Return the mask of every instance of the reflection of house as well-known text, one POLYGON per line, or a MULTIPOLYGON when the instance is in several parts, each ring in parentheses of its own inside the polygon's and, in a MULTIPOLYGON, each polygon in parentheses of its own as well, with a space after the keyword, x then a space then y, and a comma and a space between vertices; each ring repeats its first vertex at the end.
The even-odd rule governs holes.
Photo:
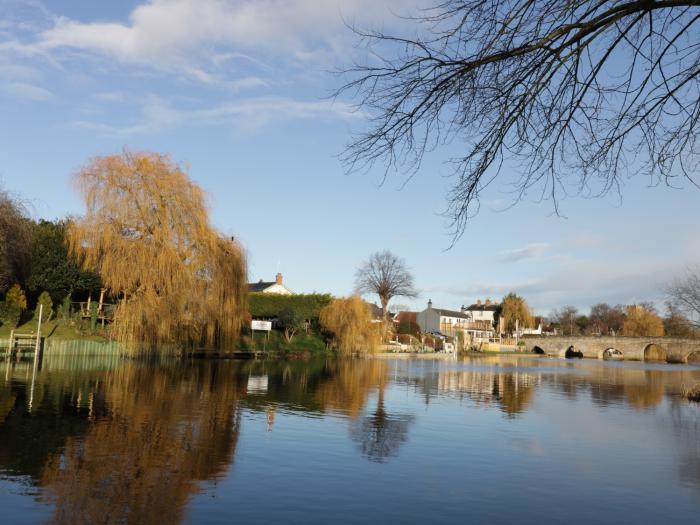
POLYGON ((258 283, 248 283, 248 291, 251 292, 285 295, 290 295, 294 293, 291 290, 283 284, 283 277, 281 273, 277 273, 275 282, 265 282, 261 279, 258 283))

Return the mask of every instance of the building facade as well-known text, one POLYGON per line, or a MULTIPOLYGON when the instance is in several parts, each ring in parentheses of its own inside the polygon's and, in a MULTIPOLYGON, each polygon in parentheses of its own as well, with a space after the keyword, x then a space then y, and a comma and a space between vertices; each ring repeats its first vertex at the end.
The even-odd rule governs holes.
POLYGON ((270 282, 266 282, 261 279, 258 283, 248 283, 248 291, 252 293, 264 293, 284 295, 292 295, 293 293, 283 282, 283 277, 281 273, 277 273, 275 281, 270 282))

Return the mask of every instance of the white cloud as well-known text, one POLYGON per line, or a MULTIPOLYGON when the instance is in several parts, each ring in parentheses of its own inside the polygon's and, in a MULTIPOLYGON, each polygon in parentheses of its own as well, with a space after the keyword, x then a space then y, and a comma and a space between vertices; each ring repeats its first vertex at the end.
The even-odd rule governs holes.
POLYGON ((346 53, 351 34, 344 26, 344 19, 360 19, 370 24, 378 19, 396 18, 391 12, 407 12, 412 6, 401 0, 151 0, 133 9, 126 23, 112 21, 82 22, 60 16, 54 19, 53 26, 38 33, 35 42, 23 46, 26 53, 53 53, 67 50, 106 56, 124 63, 178 71, 207 83, 213 82, 220 74, 219 69, 237 59, 248 57, 245 67, 262 67, 261 58, 251 56, 251 50, 276 60, 282 58, 296 62, 323 61, 340 53, 346 53))
POLYGON ((506 263, 516 262, 525 259, 540 257, 546 253, 551 246, 547 243, 532 243, 522 248, 513 249, 500 252, 499 257, 499 261, 506 263))
POLYGON ((616 262, 604 259, 579 259, 555 266, 554 268, 544 267, 538 275, 520 280, 499 281, 498 279, 486 280, 472 284, 457 283, 447 286, 437 286, 425 289, 426 292, 438 293, 457 298, 462 302, 484 297, 499 298, 510 292, 514 292, 524 296, 529 303, 539 313, 547 315, 552 309, 567 305, 573 305, 585 312, 591 305, 601 302, 628 304, 644 301, 656 302, 661 305, 664 299, 663 285, 674 275, 680 275, 685 264, 679 261, 660 261, 656 259, 616 262))
POLYGON ((233 125, 236 129, 246 132, 255 132, 273 120, 301 120, 334 118, 347 119, 358 118, 362 114, 354 112, 353 108, 346 104, 327 100, 313 101, 306 101, 285 97, 254 97, 225 103, 209 107, 189 109, 175 107, 165 100, 152 94, 141 104, 141 117, 138 122, 122 126, 82 120, 71 122, 74 127, 94 130, 108 136, 123 136, 154 133, 164 129, 182 125, 194 126, 203 125, 233 125))
POLYGON ((31 84, 23 82, 10 82, 0 84, 0 91, 7 95, 32 101, 46 101, 53 98, 53 94, 49 91, 41 87, 31 84))

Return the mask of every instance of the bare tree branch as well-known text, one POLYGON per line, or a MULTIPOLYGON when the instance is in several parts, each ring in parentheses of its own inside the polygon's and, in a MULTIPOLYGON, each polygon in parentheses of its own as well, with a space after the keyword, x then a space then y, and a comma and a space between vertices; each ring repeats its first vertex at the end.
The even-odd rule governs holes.
POLYGON ((413 297, 417 296, 413 281, 413 276, 407 268, 404 261, 387 250, 375 253, 356 271, 355 286, 356 292, 361 294, 369 293, 378 295, 382 306, 382 314, 386 316, 389 301, 394 297, 400 296, 407 297, 413 297))
POLYGON ((464 154, 454 159, 455 176, 446 211, 453 223, 454 241, 463 233, 467 220, 478 211, 480 194, 494 181, 514 172, 515 203, 534 191, 551 200, 558 214, 560 198, 572 194, 594 197, 620 191, 627 178, 642 175, 653 185, 685 180, 696 186, 700 145, 697 130, 700 117, 700 0, 446 0, 413 19, 426 30, 422 38, 408 38, 354 29, 374 60, 345 70, 348 81, 336 94, 352 93, 359 107, 370 114, 371 127, 349 144, 342 157, 348 171, 363 170, 383 161, 387 172, 400 166, 417 172, 426 153, 455 139, 464 144, 464 154))
POLYGON ((700 329, 700 267, 694 267, 687 270, 686 275, 682 278, 677 279, 667 287, 667 293, 673 304, 679 308, 688 318, 693 327, 700 329))

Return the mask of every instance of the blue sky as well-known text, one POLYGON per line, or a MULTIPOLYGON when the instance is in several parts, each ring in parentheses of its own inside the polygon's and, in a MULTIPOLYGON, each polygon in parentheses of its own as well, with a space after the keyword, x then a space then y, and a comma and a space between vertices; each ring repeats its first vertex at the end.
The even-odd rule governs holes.
POLYGON ((123 148, 164 152, 189 166, 189 175, 209 193, 214 225, 241 240, 248 249, 251 280, 272 279, 279 268, 290 287, 299 292, 328 291, 340 295, 352 292, 354 270, 371 252, 388 248, 405 259, 414 272, 419 299, 394 301, 419 308, 431 297, 435 304, 449 309, 489 296, 496 299, 511 290, 522 293, 540 314, 570 303, 584 309, 596 302, 628 303, 645 300, 663 301, 662 284, 700 260, 700 190, 688 185, 680 188, 648 187, 647 180, 632 177, 625 185, 622 200, 614 195, 596 200, 570 198, 561 203, 564 217, 554 217, 552 204, 532 196, 509 210, 509 186, 492 187, 484 197, 481 213, 469 224, 463 237, 450 251, 449 225, 442 216, 451 173, 444 161, 461 146, 456 142, 431 155, 411 181, 396 173, 381 185, 381 169, 362 175, 346 175, 337 157, 352 135, 367 126, 362 113, 353 112, 352 100, 327 98, 342 81, 327 72, 346 65, 358 51, 343 20, 370 27, 393 28, 400 23, 392 13, 405 13, 421 0, 171 0, 95 2, 73 0, 35 1, 0 0, 0 184, 27 200, 35 217, 51 218, 81 213, 82 205, 70 182, 71 175, 92 156, 116 153, 123 148))

